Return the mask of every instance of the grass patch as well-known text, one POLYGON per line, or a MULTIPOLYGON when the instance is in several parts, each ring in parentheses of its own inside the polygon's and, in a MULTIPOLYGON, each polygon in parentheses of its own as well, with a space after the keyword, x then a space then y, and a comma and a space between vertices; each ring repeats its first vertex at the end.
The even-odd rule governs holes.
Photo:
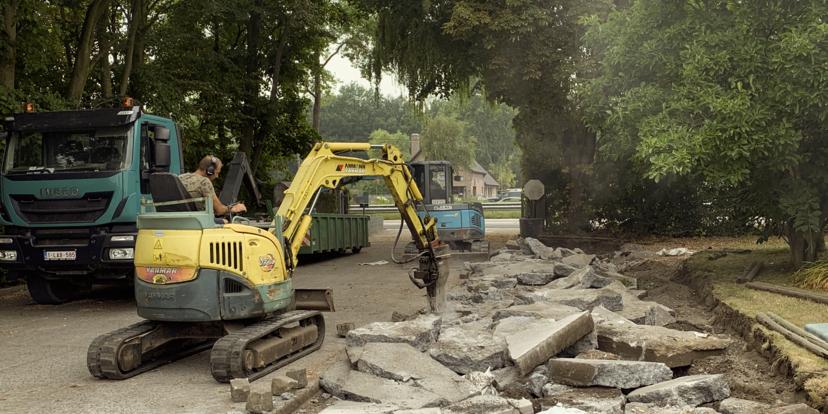
MULTIPOLYGON (((720 301, 754 319, 757 313, 772 312, 800 327, 806 324, 828 322, 828 306, 805 300, 767 292, 748 289, 744 285, 736 284, 736 280, 752 261, 764 261, 764 268, 754 281, 793 287, 797 280, 794 269, 789 260, 789 251, 787 246, 782 240, 760 245, 744 244, 744 240, 734 239, 732 243, 721 247, 753 250, 748 254, 729 254, 725 257, 715 260, 708 260, 713 251, 696 253, 687 263, 687 268, 697 275, 710 274, 714 293, 720 301)), ((766 329, 760 325, 761 329, 774 338, 774 343, 784 356, 788 357, 796 378, 807 378, 803 386, 815 406, 824 407, 828 398, 828 361, 811 353, 786 339, 782 335, 766 329)))

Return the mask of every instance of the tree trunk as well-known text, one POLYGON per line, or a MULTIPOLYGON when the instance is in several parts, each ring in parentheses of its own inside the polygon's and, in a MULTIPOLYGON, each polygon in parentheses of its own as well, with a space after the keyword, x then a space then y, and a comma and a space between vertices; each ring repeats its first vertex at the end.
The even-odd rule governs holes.
POLYGON ((3 8, 4 22, 3 30, 0 34, 0 39, 2 42, 2 49, 0 49, 0 85, 11 89, 15 88, 16 43, 17 37, 17 27, 15 19, 19 6, 22 0, 6 0, 3 8))
MULTIPOLYGON (((314 102, 312 116, 312 125, 314 130, 318 132, 320 131, 321 112, 321 96, 322 92, 321 79, 321 73, 322 67, 316 73, 314 77, 314 87, 313 94, 314 102)), ((317 62, 319 59, 319 55, 317 51, 317 62)))
POLYGON ((77 51, 70 83, 67 95, 68 100, 79 100, 82 96, 90 70, 91 55, 93 35, 98 22, 108 7, 111 0, 93 0, 87 10, 80 39, 79 38, 77 51))
POLYGON ((138 33, 141 27, 145 24, 147 11, 142 0, 132 0, 132 4, 131 17, 129 22, 128 37, 128 43, 127 50, 125 54, 124 68, 120 85, 120 96, 126 96, 130 77, 136 56, 136 45, 138 33))
MULTIPOLYGON (((239 149, 253 159, 253 141, 256 130, 255 126, 257 119, 256 101, 258 97, 259 85, 259 78, 258 71, 259 67, 258 58, 258 46, 261 27, 261 17, 259 10, 263 5, 263 0, 256 0, 254 5, 255 9, 250 14, 247 24, 247 46, 246 67, 247 83, 245 87, 245 97, 243 111, 242 135, 239 149)), ((255 166, 251 164, 251 168, 255 171, 255 166)))
POLYGON ((594 133, 590 132, 580 122, 573 122, 571 129, 564 131, 561 144, 565 168, 569 171, 571 179, 569 195, 570 199, 566 214, 567 227, 573 231, 587 231, 590 227, 587 203, 588 199, 587 192, 589 177, 588 167, 593 163, 596 146, 596 137, 594 133))
POLYGON ((109 61, 110 49, 107 28, 107 22, 105 20, 101 20, 101 22, 98 26, 98 44, 101 55, 101 89, 103 98, 112 98, 112 91, 111 66, 109 61))
POLYGON ((804 233, 793 230, 792 219, 785 227, 785 231, 790 249, 790 256, 791 262, 795 269, 800 269, 806 263, 811 262, 815 262, 817 259, 819 243, 818 240, 823 235, 820 233, 812 232, 804 233))

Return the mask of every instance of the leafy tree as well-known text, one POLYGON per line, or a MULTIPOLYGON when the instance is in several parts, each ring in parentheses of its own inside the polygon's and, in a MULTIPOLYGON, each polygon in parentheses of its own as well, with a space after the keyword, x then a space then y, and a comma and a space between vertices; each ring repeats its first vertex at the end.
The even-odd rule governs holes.
POLYGON ((471 171, 475 158, 475 152, 476 138, 465 133, 465 123, 445 115, 439 114, 427 123, 421 140, 422 150, 426 160, 444 160, 450 162, 455 169, 471 171))
POLYGON ((589 83, 584 92, 589 124, 601 134, 602 154, 611 159, 631 159, 637 171, 656 181, 676 175, 693 175, 712 188, 740 188, 748 191, 764 217, 766 236, 782 234, 791 246, 791 262, 797 267, 816 258, 828 205, 828 173, 825 169, 828 152, 824 106, 828 105, 828 4, 817 0, 795 2, 783 1, 751 2, 730 1, 670 2, 640 0, 628 10, 612 13, 605 23, 595 16, 585 20, 590 28, 586 38, 590 52, 605 56, 602 76, 589 83))

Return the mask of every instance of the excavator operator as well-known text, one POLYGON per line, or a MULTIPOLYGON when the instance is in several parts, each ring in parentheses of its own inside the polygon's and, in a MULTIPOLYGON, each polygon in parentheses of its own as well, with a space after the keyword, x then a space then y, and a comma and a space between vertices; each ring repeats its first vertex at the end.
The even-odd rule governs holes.
MULTIPOLYGON (((212 181, 218 177, 223 164, 220 159, 211 155, 207 155, 199 162, 197 171, 190 173, 186 173, 179 176, 180 181, 189 193, 190 197, 195 198, 199 197, 212 198, 213 210, 217 216, 223 216, 229 213, 241 213, 247 211, 244 204, 240 203, 230 206, 222 205, 217 196, 212 181)), ((196 206, 200 211, 205 209, 204 202, 196 201, 196 206)), ((227 221, 217 217, 216 222, 220 224, 227 223, 227 221)))

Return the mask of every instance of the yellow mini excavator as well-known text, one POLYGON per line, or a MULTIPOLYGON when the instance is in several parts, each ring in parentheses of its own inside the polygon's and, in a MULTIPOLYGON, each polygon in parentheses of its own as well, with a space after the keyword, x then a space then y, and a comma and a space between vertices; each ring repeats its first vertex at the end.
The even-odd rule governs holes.
POLYGON ((152 174, 150 184, 153 200, 144 203, 137 221, 139 229, 135 253, 135 291, 139 316, 148 320, 95 338, 88 349, 87 362, 90 372, 97 378, 125 379, 186 356, 212 348, 210 360, 212 374, 217 381, 228 382, 234 378, 257 379, 318 349, 325 337, 325 323, 320 311, 334 311, 331 290, 294 290, 291 275, 297 264, 297 255, 304 235, 310 226, 315 203, 322 189, 335 188, 344 177, 382 175, 419 249, 418 266, 412 268, 408 275, 419 288, 427 288, 429 305, 434 312, 444 307, 444 290, 448 269, 448 246, 439 240, 433 216, 419 217, 414 204, 422 203, 422 197, 399 150, 391 145, 372 145, 365 143, 318 143, 301 165, 272 223, 266 228, 242 224, 215 224, 211 202, 206 200, 206 211, 197 211, 193 203, 202 199, 190 199, 176 175, 160 173, 152 174), (341 155, 353 151, 364 151, 381 148, 383 158, 367 160, 341 155))

